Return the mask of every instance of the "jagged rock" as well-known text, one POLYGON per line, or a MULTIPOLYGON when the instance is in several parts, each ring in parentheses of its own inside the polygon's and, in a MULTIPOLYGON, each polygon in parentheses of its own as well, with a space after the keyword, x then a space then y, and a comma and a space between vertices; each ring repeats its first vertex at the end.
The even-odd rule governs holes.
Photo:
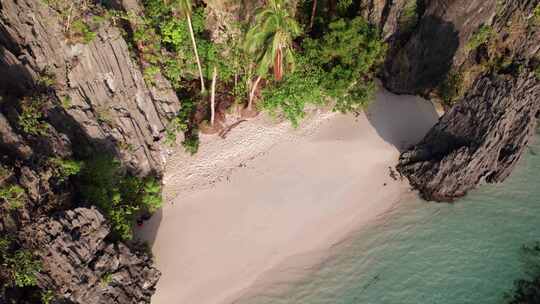
POLYGON ((398 43, 392 45, 383 73, 384 85, 393 92, 403 94, 418 94, 434 88, 442 81, 453 66, 461 64, 469 53, 465 46, 467 42, 478 28, 483 24, 491 24, 496 12, 496 1, 472 0, 435 0, 426 2, 423 14, 413 34, 404 44, 398 43))
POLYGON ((42 259, 43 269, 38 276, 38 285, 45 290, 53 290, 59 299, 82 304, 149 303, 160 275, 159 271, 153 267, 151 262, 147 255, 132 251, 122 243, 115 244, 109 243, 104 240, 109 233, 109 229, 102 215, 95 209, 79 208, 61 213, 49 218, 43 218, 31 225, 26 226, 20 234, 20 238, 28 248, 34 248, 35 253, 42 259))
MULTIPOLYGON (((132 60, 127 44, 118 28, 111 26, 106 20, 96 31, 96 36, 89 44, 73 43, 65 37, 58 13, 39 0, 4 0, 0 7, 0 77, 0 90, 12 93, 27 93, 35 82, 45 73, 54 79, 54 91, 59 100, 70 100, 70 106, 65 108, 56 120, 51 122, 57 129, 61 129, 71 138, 79 137, 82 133, 95 150, 113 152, 130 168, 140 174, 146 174, 152 171, 160 173, 164 166, 165 152, 159 144, 169 119, 178 111, 180 105, 177 96, 166 79, 161 79, 158 86, 149 89, 144 81, 138 64, 132 60), (77 129, 82 132, 69 134, 71 129, 77 129), (68 124, 76 125, 76 128, 67 127, 68 124), (117 147, 129 147, 124 149, 117 147)), ((124 1, 131 5, 136 2, 124 1)))
POLYGON ((411 5, 411 0, 361 0, 359 7, 359 14, 372 24, 378 26, 381 30, 383 39, 388 40, 392 38, 392 36, 398 34, 400 25, 399 21, 407 5, 411 5))
POLYGON ((425 199, 440 201, 450 201, 465 194, 482 182, 500 182, 507 178, 518 161, 535 131, 535 127, 540 114, 540 83, 532 72, 527 71, 516 77, 509 75, 487 75, 478 79, 464 99, 443 116, 419 144, 401 155, 397 170, 407 177, 413 187, 417 188, 425 199))

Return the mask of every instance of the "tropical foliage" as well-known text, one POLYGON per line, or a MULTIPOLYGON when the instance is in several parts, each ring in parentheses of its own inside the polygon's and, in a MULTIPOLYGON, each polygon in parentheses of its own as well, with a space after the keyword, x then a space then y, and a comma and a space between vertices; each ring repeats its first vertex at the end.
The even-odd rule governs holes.
POLYGON ((295 19, 290 14, 290 10, 284 0, 269 0, 264 8, 256 16, 255 21, 255 25, 247 32, 245 40, 245 48, 248 54, 252 56, 257 66, 257 75, 265 77, 268 71, 272 66, 275 80, 280 81, 286 72, 294 69, 294 65, 293 40, 301 34, 301 29, 295 19))
POLYGON ((0 237, 0 258, 1 264, 6 271, 7 269, 7 274, 11 281, 13 286, 22 287, 35 286, 37 283, 37 279, 36 275, 40 271, 42 266, 40 261, 36 258, 32 252, 26 249, 16 248, 16 244, 12 240, 7 237, 0 237))
POLYGON ((99 207, 107 216, 111 223, 114 234, 121 239, 128 240, 132 238, 132 225, 137 215, 141 212, 153 212, 161 206, 161 185, 153 178, 142 179, 131 175, 122 170, 119 161, 110 156, 100 156, 85 163, 80 174, 80 186, 83 197, 88 201, 99 207))

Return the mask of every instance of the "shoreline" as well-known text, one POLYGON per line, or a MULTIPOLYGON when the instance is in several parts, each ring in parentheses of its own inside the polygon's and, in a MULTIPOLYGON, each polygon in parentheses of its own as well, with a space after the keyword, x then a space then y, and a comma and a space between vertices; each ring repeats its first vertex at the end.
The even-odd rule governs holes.
POLYGON ((192 157, 180 152, 171 158, 164 180, 164 192, 167 203, 160 216, 154 217, 143 228, 140 235, 152 243, 157 265, 163 274, 152 302, 156 304, 180 303, 215 304, 233 303, 241 298, 263 291, 264 287, 278 282, 285 285, 302 277, 325 258, 330 248, 376 219, 390 209, 408 192, 408 183, 390 178, 389 169, 394 167, 399 156, 399 150, 419 140, 436 121, 437 115, 431 104, 416 97, 393 95, 381 89, 374 103, 367 112, 356 117, 326 112, 311 113, 298 130, 294 130, 286 121, 278 123, 262 115, 232 130, 225 141, 214 137, 202 136, 200 153, 192 157))

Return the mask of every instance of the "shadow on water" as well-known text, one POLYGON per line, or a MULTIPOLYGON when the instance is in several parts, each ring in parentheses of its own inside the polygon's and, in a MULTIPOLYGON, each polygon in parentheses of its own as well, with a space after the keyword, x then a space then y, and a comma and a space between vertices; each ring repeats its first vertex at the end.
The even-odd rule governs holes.
POLYGON ((417 96, 392 94, 381 87, 376 96, 376 100, 371 104, 366 112, 368 120, 382 139, 396 147, 401 152, 413 145, 418 143, 437 122, 439 118, 439 116, 432 103, 417 96))

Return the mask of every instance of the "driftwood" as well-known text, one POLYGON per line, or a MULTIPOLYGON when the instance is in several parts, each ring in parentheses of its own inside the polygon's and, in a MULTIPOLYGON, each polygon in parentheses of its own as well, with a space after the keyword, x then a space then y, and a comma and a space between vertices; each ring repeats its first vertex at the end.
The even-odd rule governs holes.
POLYGON ((221 131, 220 130, 219 136, 223 139, 225 139, 227 135, 233 128, 237 126, 243 122, 247 121, 246 119, 242 119, 226 127, 221 131))

